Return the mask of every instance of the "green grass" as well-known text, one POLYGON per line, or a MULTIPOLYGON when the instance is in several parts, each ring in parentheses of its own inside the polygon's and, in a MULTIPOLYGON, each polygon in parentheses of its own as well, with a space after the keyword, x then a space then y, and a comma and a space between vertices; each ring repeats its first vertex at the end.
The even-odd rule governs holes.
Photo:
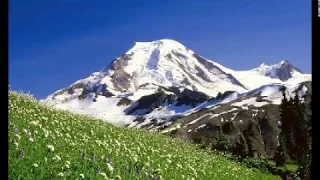
POLYGON ((148 132, 144 130, 114 126, 84 115, 76 115, 66 111, 61 111, 38 103, 32 97, 16 92, 9 91, 9 179, 115 179, 123 179, 127 180, 140 179, 167 179, 171 180, 190 179, 208 180, 217 179, 225 180, 236 179, 268 180, 281 178, 254 168, 249 168, 242 164, 215 153, 200 149, 198 145, 186 144, 181 141, 156 133, 148 132))
POLYGON ((292 173, 296 173, 298 171, 299 167, 298 165, 294 164, 286 164, 285 166, 286 170, 292 173))
POLYGON ((296 164, 292 164, 288 163, 284 165, 285 166, 276 167, 276 169, 282 172, 287 172, 291 174, 294 174, 298 172, 299 166, 296 164))

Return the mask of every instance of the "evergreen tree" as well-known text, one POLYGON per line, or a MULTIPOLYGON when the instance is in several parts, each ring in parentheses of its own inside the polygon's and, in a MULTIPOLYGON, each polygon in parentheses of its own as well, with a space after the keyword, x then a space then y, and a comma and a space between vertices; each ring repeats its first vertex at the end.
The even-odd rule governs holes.
POLYGON ((300 155, 298 159, 298 163, 300 167, 299 171, 301 179, 306 180, 310 179, 311 177, 311 164, 312 156, 311 147, 312 143, 311 136, 311 113, 312 115, 311 108, 311 103, 310 101, 309 106, 305 105, 304 106, 302 116, 303 117, 301 121, 301 138, 300 136, 301 144, 300 143, 301 150, 300 155))
POLYGON ((280 113, 280 119, 282 130, 284 133, 283 135, 287 134, 287 130, 289 126, 289 124, 287 120, 288 112, 288 101, 286 95, 286 88, 284 87, 281 89, 283 98, 281 103, 280 106, 281 115, 280 113))
POLYGON ((294 134, 295 144, 296 142, 295 155, 297 157, 301 157, 304 150, 303 149, 305 148, 307 139, 306 129, 305 124, 306 120, 304 120, 303 115, 304 115, 301 102, 300 102, 298 93, 296 90, 293 104, 294 121, 293 124, 294 134))
POLYGON ((301 131, 302 113, 301 104, 299 99, 298 92, 295 92, 295 94, 294 98, 290 97, 289 101, 288 101, 283 110, 285 115, 282 120, 282 122, 283 120, 285 125, 284 129, 284 133, 286 138, 286 145, 289 157, 293 160, 297 160, 297 159, 301 153, 300 145, 301 141, 301 131))
POLYGON ((285 137, 282 131, 279 134, 279 145, 277 149, 277 151, 274 157, 275 163, 276 161, 276 166, 281 166, 285 165, 287 157, 286 150, 286 146, 285 137))
POLYGON ((274 158, 278 166, 284 165, 289 158, 295 161, 299 166, 299 175, 301 179, 305 180, 310 179, 311 165, 311 128, 311 101, 308 105, 300 102, 299 94, 296 90, 294 98, 290 97, 288 101, 287 96, 286 98, 285 88, 282 89, 283 98, 280 107, 281 112, 280 116, 281 120, 281 128, 282 130, 279 135, 279 146, 276 154, 274 158))
POLYGON ((283 95, 282 102, 280 105, 280 112, 281 110, 280 119, 280 132, 278 137, 279 141, 279 145, 276 153, 274 159, 276 162, 277 166, 279 166, 284 165, 287 159, 288 155, 287 151, 286 134, 290 133, 289 132, 289 122, 287 121, 288 113, 288 101, 286 95, 286 89, 284 86, 281 90, 283 95))

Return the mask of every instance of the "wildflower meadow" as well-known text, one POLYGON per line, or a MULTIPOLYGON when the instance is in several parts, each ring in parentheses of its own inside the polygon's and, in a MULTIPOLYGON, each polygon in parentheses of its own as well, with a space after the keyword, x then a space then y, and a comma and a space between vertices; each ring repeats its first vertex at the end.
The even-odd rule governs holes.
POLYGON ((18 92, 9 90, 9 179, 43 179, 47 180, 52 179, 97 179, 132 180, 136 179, 171 180, 193 180, 236 180, 240 179, 265 180, 281 179, 281 178, 254 168, 249 168, 243 164, 229 159, 214 151, 200 149, 198 145, 188 144, 161 134, 140 129, 115 126, 88 116, 75 114, 68 111, 58 110, 39 102, 31 96, 18 92))

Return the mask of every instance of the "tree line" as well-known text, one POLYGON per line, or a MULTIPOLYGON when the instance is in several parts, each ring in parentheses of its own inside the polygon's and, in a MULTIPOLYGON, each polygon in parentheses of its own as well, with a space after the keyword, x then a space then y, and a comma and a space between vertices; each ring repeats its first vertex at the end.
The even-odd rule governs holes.
POLYGON ((312 127, 311 122, 312 110, 311 112, 312 105, 312 101, 305 103, 300 100, 298 91, 295 91, 294 97, 287 97, 286 92, 286 88, 284 87, 281 89, 283 97, 280 107, 280 112, 281 110, 279 125, 280 132, 278 137, 279 143, 278 149, 276 154, 274 158, 276 162, 277 166, 282 166, 289 162, 293 162, 299 165, 298 176, 303 180, 311 179, 311 158, 312 160, 311 148, 312 140, 311 131, 312 127))

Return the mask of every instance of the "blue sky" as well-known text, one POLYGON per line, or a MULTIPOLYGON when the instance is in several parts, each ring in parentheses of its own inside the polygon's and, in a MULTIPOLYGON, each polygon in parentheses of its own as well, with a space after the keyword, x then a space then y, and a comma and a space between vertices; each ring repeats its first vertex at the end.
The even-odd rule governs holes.
POLYGON ((9 0, 9 83, 12 89, 16 90, 29 91, 38 98, 43 98, 57 90, 66 87, 75 81, 103 68, 112 60, 126 51, 137 41, 150 41, 165 38, 175 39, 206 58, 211 59, 227 67, 237 70, 244 70, 254 68, 262 63, 273 64, 285 59, 306 73, 311 73, 311 0, 270 0, 266 1, 246 0, 178 0, 163 1, 155 0, 34 0, 9 0))

